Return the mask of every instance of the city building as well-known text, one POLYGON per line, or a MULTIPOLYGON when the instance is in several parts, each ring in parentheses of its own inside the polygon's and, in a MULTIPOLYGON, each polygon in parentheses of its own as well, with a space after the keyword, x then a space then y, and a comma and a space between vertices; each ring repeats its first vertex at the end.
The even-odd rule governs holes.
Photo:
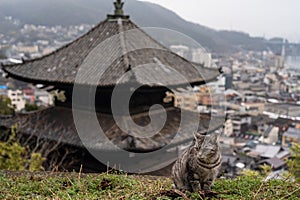
POLYGON ((274 145, 275 144, 279 141, 279 129, 278 127, 274 127, 270 126, 262 135, 260 139, 259 140, 263 143, 274 145))
POLYGON ((24 97, 27 103, 29 104, 33 104, 35 103, 35 99, 34 92, 35 92, 33 88, 26 87, 28 88, 24 88, 23 91, 24 97))
POLYGON ((212 65, 212 54, 207 52, 205 49, 197 48, 199 49, 194 49, 192 52, 192 61, 197 63, 201 63, 206 67, 212 67, 213 63, 212 65))
POLYGON ((241 115, 237 115, 229 116, 232 122, 234 136, 235 135, 237 136, 241 134, 246 134, 246 132, 248 129, 248 127, 251 123, 251 116, 246 114, 239 114, 241 115))
POLYGON ((17 52, 22 53, 27 53, 31 54, 38 53, 39 51, 39 50, 38 46, 34 45, 35 46, 15 46, 14 48, 17 52))
POLYGON ((228 137, 233 136, 234 131, 233 130, 233 124, 232 119, 227 119, 224 125, 224 131, 223 129, 224 135, 228 137))
POLYGON ((295 93, 300 93, 300 80, 296 79, 291 79, 287 80, 283 80, 280 84, 280 91, 283 92, 292 94, 295 93))
POLYGON ((171 47, 170 45, 170 50, 184 58, 185 58, 190 60, 190 48, 184 45, 172 45, 171 47))
POLYGON ((34 95, 35 103, 39 106, 50 106, 54 104, 54 100, 53 95, 50 94, 46 91, 40 90, 36 90, 34 91, 34 95))
POLYGON ((282 141, 282 146, 286 147, 290 147, 292 144, 293 143, 300 143, 300 129, 290 128, 283 134, 282 141))
POLYGON ((300 120, 300 105, 292 103, 267 103, 269 104, 265 104, 265 109, 263 113, 266 115, 270 116, 272 118, 283 118, 293 120, 300 120))
POLYGON ((20 90, 9 90, 11 89, 7 90, 7 95, 11 100, 12 106, 14 107, 15 111, 20 111, 24 109, 25 107, 26 102, 24 96, 23 97, 23 92, 20 90))

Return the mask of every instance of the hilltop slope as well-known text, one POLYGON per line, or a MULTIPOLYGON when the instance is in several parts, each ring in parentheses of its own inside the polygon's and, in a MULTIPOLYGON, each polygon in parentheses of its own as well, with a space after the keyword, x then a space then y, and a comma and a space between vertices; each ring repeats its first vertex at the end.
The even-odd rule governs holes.
MULTIPOLYGON (((90 0, 88 1, 82 0, 0 0, 0 30, 8 32, 11 29, 17 30, 17 27, 10 26, 3 21, 5 16, 11 16, 15 19, 19 19, 21 24, 30 24, 51 26, 56 25, 61 25, 65 26, 85 23, 88 24, 95 24, 105 19, 107 13, 112 13, 113 9, 112 0, 90 0)), ((263 38, 251 38, 248 34, 244 33, 229 31, 218 31, 201 25, 186 21, 173 12, 156 4, 134 0, 127 0, 125 6, 125 12, 130 14, 132 19, 139 25, 143 27, 161 27, 170 29, 181 32, 191 37, 205 47, 212 51, 219 52, 230 52, 241 48, 252 49, 267 49, 266 42, 263 38)))

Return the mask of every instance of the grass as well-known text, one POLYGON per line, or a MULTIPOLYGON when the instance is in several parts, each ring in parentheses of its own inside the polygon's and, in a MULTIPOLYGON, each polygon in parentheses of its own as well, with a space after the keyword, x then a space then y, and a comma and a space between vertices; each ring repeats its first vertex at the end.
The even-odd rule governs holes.
MULTIPOLYGON (((0 172, 0 199, 102 199, 112 199, 123 200, 128 199, 132 200, 145 199, 156 199, 165 200, 172 199, 169 191, 172 191, 172 181, 168 178, 161 177, 141 176, 118 175, 112 174, 87 174, 65 173, 54 174, 44 173, 16 173, 0 172)), ((300 185, 289 181, 275 180, 264 182, 262 177, 256 177, 242 176, 235 179, 218 179, 212 189, 219 194, 212 199, 266 199, 300 199, 300 185)), ((173 198, 174 199, 202 199, 201 195, 188 193, 182 197, 173 198)))

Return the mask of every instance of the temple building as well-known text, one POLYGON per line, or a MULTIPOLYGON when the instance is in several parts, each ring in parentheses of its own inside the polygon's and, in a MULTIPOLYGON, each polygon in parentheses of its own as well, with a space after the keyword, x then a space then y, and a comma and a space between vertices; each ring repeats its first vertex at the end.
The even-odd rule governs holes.
MULTIPOLYGON (((198 125, 197 129, 205 130, 209 133, 219 129, 223 124, 223 119, 216 118, 211 122, 211 115, 182 110, 174 107, 174 102, 165 100, 167 92, 172 92, 172 88, 183 87, 187 84, 171 72, 175 71, 182 75, 191 86, 199 85, 216 80, 220 72, 216 69, 206 68, 198 64, 193 63, 172 52, 151 37, 130 20, 129 16, 124 14, 122 0, 116 0, 115 5, 115 12, 78 39, 43 57, 31 60, 25 60, 20 64, 6 65, 2 66, 3 71, 7 73, 8 77, 37 85, 43 85, 44 90, 63 92, 64 100, 55 99, 55 106, 34 112, 28 113, 20 113, 13 116, 0 117, 0 127, 8 129, 13 125, 17 123, 21 142, 31 146, 35 150, 41 152, 47 159, 46 168, 50 169, 57 165, 60 169, 71 170, 79 170, 81 164, 85 172, 93 172, 105 169, 105 163, 101 163, 91 155, 90 150, 111 152, 116 150, 111 148, 111 142, 120 148, 128 151, 128 157, 132 157, 136 154, 146 152, 153 152, 173 142, 165 151, 171 153, 168 160, 156 160, 157 165, 167 162, 172 163, 177 158, 178 152, 170 150, 193 140, 193 117, 197 116, 198 125), (139 131, 132 130, 130 126, 125 130, 119 127, 115 115, 119 115, 122 119, 129 118, 140 126, 146 126, 151 123, 151 119, 163 120, 166 115, 166 121, 162 129, 157 134, 147 137, 133 137, 130 133, 139 131), (86 113, 94 110, 98 121, 105 136, 88 133, 83 140, 79 135, 77 126, 74 121, 74 110, 83 116, 80 123, 89 126, 90 118, 86 117, 86 113), (126 105, 120 104, 115 114, 111 103, 114 89, 117 85, 124 94, 130 93, 131 87, 137 84, 141 85, 134 92, 129 101, 129 110, 130 116, 126 116, 126 105), (74 85, 87 96, 80 96, 81 100, 75 100, 74 85), (93 81, 88 76, 102 72, 97 81, 93 81), (146 70, 139 70, 139 66, 146 65, 152 63, 146 70), (181 124, 181 118, 183 114, 188 117, 181 124), (151 110, 157 104, 161 105, 158 109, 151 110), (107 61, 113 56, 117 57, 110 62, 107 61), (152 112, 152 118, 149 117, 149 108, 152 112), (78 77, 82 71, 84 69, 82 77, 78 77), (89 95, 94 88, 94 95, 89 95), (89 102, 93 102, 93 106, 89 106, 89 102), (175 136, 180 131, 180 137, 175 136), (140 48, 145 46, 149 48, 140 48)), ((146 169, 147 162, 141 161, 146 169)))

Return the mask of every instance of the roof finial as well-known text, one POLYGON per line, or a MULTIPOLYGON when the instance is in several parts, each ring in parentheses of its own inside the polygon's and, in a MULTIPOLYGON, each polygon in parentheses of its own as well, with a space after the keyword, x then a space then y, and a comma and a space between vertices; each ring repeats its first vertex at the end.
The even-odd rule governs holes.
POLYGON ((129 18, 129 16, 128 15, 124 15, 123 6, 124 6, 124 2, 121 0, 115 0, 114 4, 115 8, 115 10, 113 15, 108 15, 108 19, 114 21, 117 19, 128 20, 129 18))
POLYGON ((115 8, 115 13, 113 13, 117 16, 123 16, 124 14, 123 10, 124 2, 121 1, 123 0, 117 0, 114 2, 115 8))

